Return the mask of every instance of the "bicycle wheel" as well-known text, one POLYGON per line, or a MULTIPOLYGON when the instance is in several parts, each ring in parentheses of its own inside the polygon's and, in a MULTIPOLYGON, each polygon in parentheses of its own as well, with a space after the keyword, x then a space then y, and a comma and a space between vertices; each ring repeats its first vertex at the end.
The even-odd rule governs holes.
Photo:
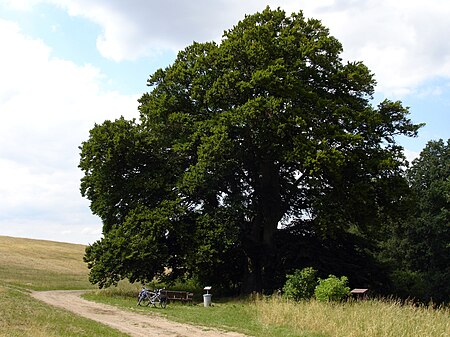
POLYGON ((149 306, 150 302, 150 298, 148 294, 145 294, 141 296, 140 297, 138 301, 138 305, 141 306, 149 306))

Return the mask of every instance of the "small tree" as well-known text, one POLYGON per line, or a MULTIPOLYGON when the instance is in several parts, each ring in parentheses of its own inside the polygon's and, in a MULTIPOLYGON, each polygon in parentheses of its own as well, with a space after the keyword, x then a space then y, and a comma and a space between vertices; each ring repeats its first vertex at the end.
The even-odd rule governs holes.
POLYGON ((329 275, 328 279, 319 279, 319 283, 316 287, 314 291, 315 296, 317 300, 322 301, 339 301, 344 299, 350 295, 350 289, 347 285, 348 279, 347 277, 343 276, 339 279, 339 278, 333 275, 329 275))
POLYGON ((301 270, 295 270, 293 274, 286 275, 287 280, 283 288, 283 291, 286 297, 293 299, 297 301, 303 299, 308 299, 312 297, 314 293, 314 290, 317 284, 317 280, 316 276, 317 272, 313 267, 308 267, 301 270))

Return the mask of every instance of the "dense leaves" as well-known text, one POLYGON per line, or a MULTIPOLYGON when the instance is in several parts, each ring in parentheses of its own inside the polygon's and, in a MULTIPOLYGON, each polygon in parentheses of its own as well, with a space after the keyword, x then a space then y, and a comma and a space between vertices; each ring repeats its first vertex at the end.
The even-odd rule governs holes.
POLYGON ((350 231, 356 236, 365 240, 375 234, 383 216, 394 208, 404 182, 400 172, 404 159, 401 148, 395 142, 395 135, 414 136, 419 128, 407 118, 408 110, 398 102, 384 101, 374 108, 370 105, 375 83, 372 74, 362 62, 343 63, 340 57, 342 46, 318 20, 304 18, 301 12, 287 17, 283 10, 267 10, 248 16, 224 34, 221 43, 194 43, 181 52, 171 66, 157 71, 147 81, 152 90, 140 97, 140 122, 120 120, 95 126, 88 141, 83 142, 80 166, 84 172, 81 191, 91 202, 91 209, 104 221, 104 238, 87 249, 86 260, 92 269, 91 279, 101 286, 125 277, 145 281, 156 275, 172 277, 191 276, 229 288, 240 288, 244 291, 271 289, 280 266, 277 260, 281 247, 274 242, 280 228, 292 228, 306 218, 312 225, 308 231, 318 237, 333 238, 350 231))
POLYGON ((347 277, 343 276, 339 278, 333 275, 329 275, 328 279, 319 279, 319 282, 314 291, 315 296, 317 300, 322 301, 341 301, 347 298, 350 294, 350 289, 347 285, 348 281, 347 277))
POLYGON ((421 153, 419 158, 415 159, 407 172, 412 194, 409 203, 409 215, 393 226, 390 238, 387 240, 384 254, 390 258, 390 262, 394 269, 393 276, 395 291, 401 296, 414 298, 425 301, 450 302, 450 289, 448 285, 450 281, 450 140, 430 141, 421 153))
POLYGON ((317 284, 317 280, 316 275, 317 271, 311 267, 307 267, 300 270, 295 270, 293 274, 288 274, 286 277, 286 282, 283 287, 283 292, 286 297, 295 300, 310 299, 314 295, 314 291, 317 284))

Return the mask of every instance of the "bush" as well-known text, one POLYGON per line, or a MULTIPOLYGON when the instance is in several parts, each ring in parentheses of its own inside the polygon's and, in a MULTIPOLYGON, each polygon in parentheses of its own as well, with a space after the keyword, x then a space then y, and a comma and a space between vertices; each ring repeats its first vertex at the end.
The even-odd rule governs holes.
POLYGON ((317 285, 317 281, 316 277, 317 271, 311 267, 308 267, 301 270, 295 270, 294 274, 290 274, 286 276, 287 280, 283 288, 283 291, 286 297, 293 299, 297 301, 303 299, 308 299, 312 297, 314 293, 315 286, 317 285))
POLYGON ((417 272, 406 270, 396 270, 391 274, 391 278, 393 282, 393 290, 394 294, 404 299, 415 299, 423 301, 427 300, 426 294, 427 292, 427 283, 425 280, 424 273, 417 272))
POLYGON ((350 295, 350 289, 347 285, 348 279, 347 277, 343 276, 339 279, 339 278, 333 275, 329 275, 328 279, 319 279, 319 283, 316 287, 314 291, 315 296, 317 300, 322 301, 340 301, 344 299, 350 295))

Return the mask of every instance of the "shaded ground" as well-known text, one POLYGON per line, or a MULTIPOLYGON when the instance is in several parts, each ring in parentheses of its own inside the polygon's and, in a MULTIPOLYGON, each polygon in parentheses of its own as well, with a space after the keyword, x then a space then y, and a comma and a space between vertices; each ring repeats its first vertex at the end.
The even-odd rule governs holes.
POLYGON ((135 313, 104 304, 88 301, 81 298, 83 291, 43 291, 41 292, 33 292, 32 296, 48 304, 65 309, 81 316, 91 319, 109 326, 128 334, 133 337, 151 337, 155 336, 176 337, 206 336, 211 337, 244 337, 244 335, 237 333, 220 331, 212 328, 200 327, 170 321, 162 317, 151 315, 146 315, 139 313, 135 313))

